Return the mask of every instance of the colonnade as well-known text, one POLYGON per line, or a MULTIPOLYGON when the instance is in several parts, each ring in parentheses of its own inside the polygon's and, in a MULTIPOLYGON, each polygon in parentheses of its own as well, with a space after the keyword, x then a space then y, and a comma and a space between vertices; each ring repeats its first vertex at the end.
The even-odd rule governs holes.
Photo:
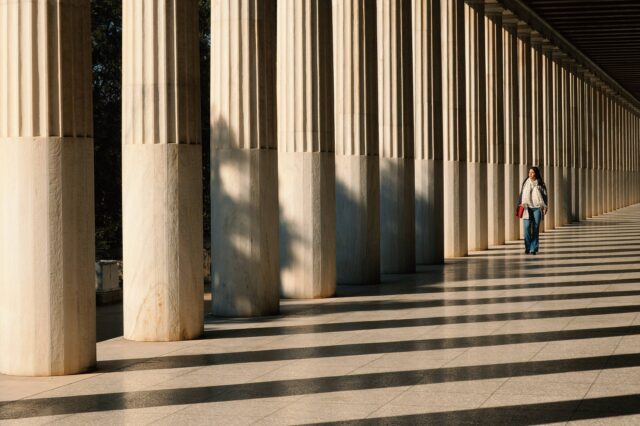
MULTIPOLYGON (((218 0, 212 2, 211 123, 212 310, 219 316, 252 316, 277 314, 280 296, 308 298, 333 296, 337 283, 370 284, 378 282, 380 273, 413 273, 417 264, 430 264, 519 238, 521 230, 514 214, 516 195, 530 165, 540 166, 549 189, 551 206, 543 227, 548 230, 639 202, 640 104, 589 62, 569 55, 547 35, 492 0, 218 0)), ((95 309, 93 295, 94 229, 89 0, 41 1, 0 1, 0 373, 44 376, 77 373, 95 365, 95 309)), ((124 333, 129 340, 163 341, 196 338, 203 330, 200 101, 197 0, 123 0, 123 137, 124 333)))

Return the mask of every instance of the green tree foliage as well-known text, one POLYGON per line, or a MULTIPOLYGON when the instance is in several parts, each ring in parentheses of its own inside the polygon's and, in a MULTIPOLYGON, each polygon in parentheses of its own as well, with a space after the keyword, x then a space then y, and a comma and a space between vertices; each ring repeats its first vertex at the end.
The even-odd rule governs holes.
MULTIPOLYGON (((96 255, 98 259, 122 258, 121 126, 122 111, 121 99, 122 27, 122 0, 91 0, 92 28, 93 72, 94 141, 95 151, 95 200, 96 222, 96 255)), ((203 157, 204 236, 207 248, 210 240, 209 205, 209 95, 210 53, 210 0, 199 0, 200 24, 200 62, 203 157)))
POLYGON ((93 0, 91 4, 92 24, 93 84, 95 180, 96 242, 96 255, 98 259, 114 258, 121 259, 122 253, 122 206, 121 175, 121 72, 122 50, 122 0, 93 0))

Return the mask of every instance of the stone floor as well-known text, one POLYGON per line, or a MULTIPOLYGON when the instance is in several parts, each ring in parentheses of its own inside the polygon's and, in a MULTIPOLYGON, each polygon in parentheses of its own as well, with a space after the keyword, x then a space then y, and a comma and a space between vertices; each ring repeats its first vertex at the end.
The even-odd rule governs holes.
MULTIPOLYGON (((223 320, 208 317, 203 340, 171 343, 134 343, 118 337, 98 343, 98 368, 94 373, 67 377, 39 378, 0 377, 0 420, 16 424, 224 424, 299 424, 303 423, 408 424, 640 424, 640 205, 544 234, 538 256, 524 255, 520 243, 512 243, 448 262, 446 266, 423 268, 415 275, 385 276, 382 286, 339 287, 339 297, 314 301, 282 301, 282 316, 257 320, 223 320)), ((101 340, 121 333, 120 306, 100 309, 101 340)))

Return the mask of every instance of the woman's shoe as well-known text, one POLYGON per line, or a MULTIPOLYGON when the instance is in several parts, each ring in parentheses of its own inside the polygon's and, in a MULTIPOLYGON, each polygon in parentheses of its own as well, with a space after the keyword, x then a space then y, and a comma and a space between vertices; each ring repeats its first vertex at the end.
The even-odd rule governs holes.
POLYGON ((528 254, 531 252, 527 249, 525 249, 524 254, 528 254))
POLYGON ((537 251, 535 251, 531 252, 532 255, 536 255, 537 253, 537 251))

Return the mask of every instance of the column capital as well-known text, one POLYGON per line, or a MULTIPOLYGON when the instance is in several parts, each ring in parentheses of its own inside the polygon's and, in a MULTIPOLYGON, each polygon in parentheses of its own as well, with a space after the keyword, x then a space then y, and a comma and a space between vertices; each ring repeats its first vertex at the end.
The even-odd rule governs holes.
POLYGON ((532 29, 531 34, 531 44, 535 46, 537 48, 541 48, 545 40, 543 36, 537 31, 532 29))
POLYGON ((518 22, 518 18, 517 17, 514 13, 509 10, 504 10, 502 15, 502 19, 503 25, 506 28, 515 30, 517 26, 518 22))
POLYGON ((502 17, 505 11, 504 7, 499 3, 495 0, 484 0, 485 8, 485 15, 491 17, 496 17, 498 16, 502 17))
POLYGON ((557 47, 555 45, 552 49, 552 57, 559 62, 563 60, 568 56, 561 50, 557 47))
POLYGON ((517 26, 517 33, 518 37, 523 38, 529 38, 531 35, 532 30, 528 24, 526 22, 522 21, 518 21, 517 26))

